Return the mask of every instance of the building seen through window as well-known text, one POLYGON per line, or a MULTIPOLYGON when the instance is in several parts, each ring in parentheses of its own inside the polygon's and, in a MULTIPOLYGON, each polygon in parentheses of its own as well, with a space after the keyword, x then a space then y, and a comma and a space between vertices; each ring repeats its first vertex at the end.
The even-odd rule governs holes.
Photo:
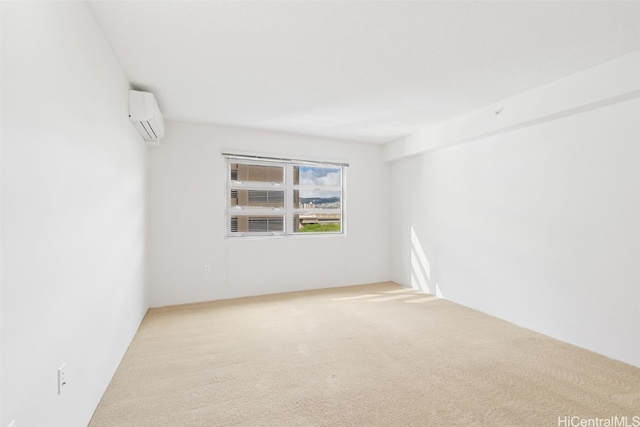
POLYGON ((343 208, 344 188, 344 166, 325 165, 250 161, 241 161, 234 159, 228 159, 228 222, 227 235, 234 237, 239 237, 264 234, 268 235, 308 233, 344 233, 344 212, 343 208))

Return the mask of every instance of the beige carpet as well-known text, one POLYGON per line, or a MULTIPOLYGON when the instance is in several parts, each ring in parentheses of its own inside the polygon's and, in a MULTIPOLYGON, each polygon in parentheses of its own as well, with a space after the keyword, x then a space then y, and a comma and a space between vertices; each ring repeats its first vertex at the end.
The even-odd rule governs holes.
POLYGON ((640 418, 640 370, 426 294, 418 294, 391 283, 379 284, 230 300, 153 309, 147 315, 93 417, 90 426, 507 426, 570 426, 588 419, 626 420, 629 425, 640 418))

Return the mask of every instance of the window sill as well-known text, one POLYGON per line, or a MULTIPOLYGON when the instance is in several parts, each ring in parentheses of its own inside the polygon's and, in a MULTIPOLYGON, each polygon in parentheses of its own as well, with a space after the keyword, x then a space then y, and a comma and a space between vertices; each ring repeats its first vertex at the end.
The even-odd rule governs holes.
POLYGON ((346 233, 301 233, 297 234, 275 235, 262 235, 240 236, 225 236, 225 240, 241 241, 248 240, 254 240, 291 239, 302 239, 339 238, 346 238, 346 233))

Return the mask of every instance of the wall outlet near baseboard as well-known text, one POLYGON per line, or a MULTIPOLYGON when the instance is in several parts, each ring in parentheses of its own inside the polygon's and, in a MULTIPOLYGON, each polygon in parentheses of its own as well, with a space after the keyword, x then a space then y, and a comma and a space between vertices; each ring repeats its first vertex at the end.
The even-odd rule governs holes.
POLYGON ((63 363, 58 370, 58 395, 60 395, 61 394, 63 389, 66 385, 67 384, 66 379, 66 371, 65 373, 66 367, 66 363, 63 363))

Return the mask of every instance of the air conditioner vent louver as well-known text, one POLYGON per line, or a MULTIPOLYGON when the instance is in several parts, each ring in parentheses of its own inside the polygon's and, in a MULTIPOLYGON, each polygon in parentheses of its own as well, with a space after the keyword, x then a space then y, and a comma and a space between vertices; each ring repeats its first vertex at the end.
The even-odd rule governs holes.
POLYGON ((148 145, 159 145, 159 140, 164 137, 164 121, 156 100, 152 93, 140 91, 130 90, 130 106, 129 117, 132 122, 138 131, 147 142, 148 145))
POLYGON ((145 131, 145 135, 149 137, 144 139, 155 140, 159 139, 158 138, 158 137, 154 131, 149 121, 142 121, 144 122, 140 122, 145 131))

